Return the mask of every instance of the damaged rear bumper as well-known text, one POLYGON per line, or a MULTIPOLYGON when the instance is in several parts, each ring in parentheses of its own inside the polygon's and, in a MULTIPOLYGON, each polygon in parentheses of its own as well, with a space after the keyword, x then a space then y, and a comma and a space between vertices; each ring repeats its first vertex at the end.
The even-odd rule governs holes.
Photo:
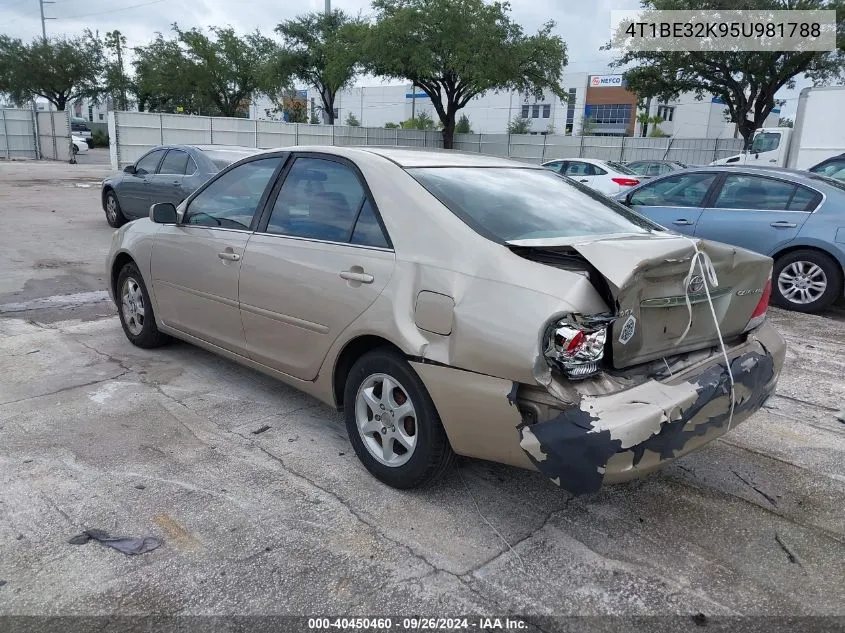
POLYGON ((734 380, 734 403, 732 414, 730 380, 722 354, 695 365, 665 381, 652 380, 623 391, 601 396, 584 396, 579 404, 566 407, 554 418, 531 425, 524 423, 519 426, 520 444, 537 468, 567 490, 576 494, 597 491, 602 484, 625 481, 653 471, 670 461, 700 447, 725 433, 757 411, 774 391, 785 355, 785 344, 781 336, 768 324, 748 335, 746 342, 730 349, 728 355, 734 380))
POLYGON ((766 323, 748 336, 745 342, 727 350, 734 379, 734 407, 731 415, 730 381, 722 353, 689 366, 665 380, 649 380, 632 387, 598 395, 582 395, 577 405, 556 400, 547 410, 555 413, 542 419, 525 414, 515 384, 501 379, 425 363, 413 363, 434 400, 453 447, 456 453, 540 470, 563 488, 577 495, 598 490, 602 484, 625 481, 648 473, 726 433, 758 410, 774 391, 785 355, 785 340, 766 323))

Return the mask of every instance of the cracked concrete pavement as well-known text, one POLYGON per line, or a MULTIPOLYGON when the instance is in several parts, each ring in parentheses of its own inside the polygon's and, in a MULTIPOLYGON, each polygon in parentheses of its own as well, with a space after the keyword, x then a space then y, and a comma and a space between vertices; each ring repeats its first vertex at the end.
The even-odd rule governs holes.
POLYGON ((183 343, 148 352, 126 342, 111 304, 102 299, 103 262, 111 233, 100 206, 97 182, 106 172, 103 166, 0 162, 0 202, 8 229, 0 236, 0 582, 0 615, 193 614, 352 614, 693 615, 845 615, 845 426, 835 415, 844 406, 845 322, 841 308, 819 317, 772 310, 771 316, 791 346, 778 392, 756 416, 723 438, 647 479, 574 499, 536 473, 465 459, 436 486, 416 491, 394 491, 371 478, 353 455, 340 414, 278 382, 183 343), (160 537, 163 547, 132 558, 98 545, 70 546, 66 540, 87 527, 122 535, 160 537))

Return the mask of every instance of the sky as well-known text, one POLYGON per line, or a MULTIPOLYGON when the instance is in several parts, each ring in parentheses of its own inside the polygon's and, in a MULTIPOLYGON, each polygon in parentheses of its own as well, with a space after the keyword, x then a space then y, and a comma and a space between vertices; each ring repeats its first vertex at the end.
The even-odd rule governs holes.
MULTIPOLYGON (((324 0, 57 0, 49 4, 44 0, 45 16, 55 18, 46 21, 47 35, 77 35, 87 28, 102 34, 117 28, 126 36, 129 48, 144 44, 152 39, 157 31, 168 33, 172 23, 177 22, 182 27, 233 26, 239 33, 260 29, 265 35, 274 36, 273 29, 279 22, 305 12, 324 9, 324 0)), ((521 24, 527 33, 535 32, 547 20, 556 21, 555 31, 567 44, 569 62, 564 72, 608 73, 612 53, 598 50, 610 37, 610 9, 635 9, 639 7, 639 0, 510 0, 512 19, 521 24)), ((0 0, 0 33, 26 40, 41 36, 41 24, 38 0, 0 0)), ((331 0, 332 8, 342 9, 353 14, 373 12, 368 0, 331 0)), ((807 83, 802 81, 795 91, 783 91, 777 96, 787 99, 781 114, 794 116, 799 88, 807 83)), ((364 77, 359 83, 371 86, 379 80, 364 77)))

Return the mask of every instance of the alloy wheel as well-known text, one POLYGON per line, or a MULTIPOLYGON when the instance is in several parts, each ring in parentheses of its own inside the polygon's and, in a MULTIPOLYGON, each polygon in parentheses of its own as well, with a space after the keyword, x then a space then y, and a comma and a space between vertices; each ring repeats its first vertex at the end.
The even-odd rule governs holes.
POLYGON ((820 299, 827 289, 827 278, 823 269, 816 264, 808 261, 795 261, 788 265, 780 272, 777 282, 780 293, 787 301, 802 305, 812 303, 820 299))
POLYGON ((115 222, 117 218, 117 201, 113 195, 108 195, 106 201, 106 211, 108 218, 111 222, 115 222))
POLYGON ((382 373, 369 375, 362 383, 358 390, 355 403, 355 418, 359 433, 368 452, 379 462, 387 466, 394 467, 402 466, 411 458, 417 443, 417 415, 412 401, 403 385, 393 377, 382 373))
POLYGON ((137 336, 141 334, 144 326, 145 310, 144 299, 139 283, 132 277, 127 277, 123 285, 121 295, 122 317, 127 328, 133 336, 137 336))

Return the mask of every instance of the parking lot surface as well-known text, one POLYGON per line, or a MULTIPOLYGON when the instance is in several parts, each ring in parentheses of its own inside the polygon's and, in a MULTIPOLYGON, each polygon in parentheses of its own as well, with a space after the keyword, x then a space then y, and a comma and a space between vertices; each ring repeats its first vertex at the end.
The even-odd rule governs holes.
POLYGON ((81 614, 350 614, 697 615, 845 615, 845 426, 836 414, 845 407, 845 312, 840 308, 821 316, 771 310, 769 315, 788 341, 788 357, 776 394, 754 418, 715 442, 647 479, 574 499, 540 474, 474 460, 463 460, 435 487, 404 492, 385 487, 365 472, 350 447, 340 414, 276 381, 181 342, 149 352, 128 344, 105 292, 103 265, 111 233, 101 209, 99 183, 108 166, 78 163, 0 163, 0 201, 5 225, 0 237, 0 565, 0 615, 81 614), (161 538, 164 545, 149 553, 131 557, 97 544, 70 545, 68 539, 90 527, 123 536, 161 538))

